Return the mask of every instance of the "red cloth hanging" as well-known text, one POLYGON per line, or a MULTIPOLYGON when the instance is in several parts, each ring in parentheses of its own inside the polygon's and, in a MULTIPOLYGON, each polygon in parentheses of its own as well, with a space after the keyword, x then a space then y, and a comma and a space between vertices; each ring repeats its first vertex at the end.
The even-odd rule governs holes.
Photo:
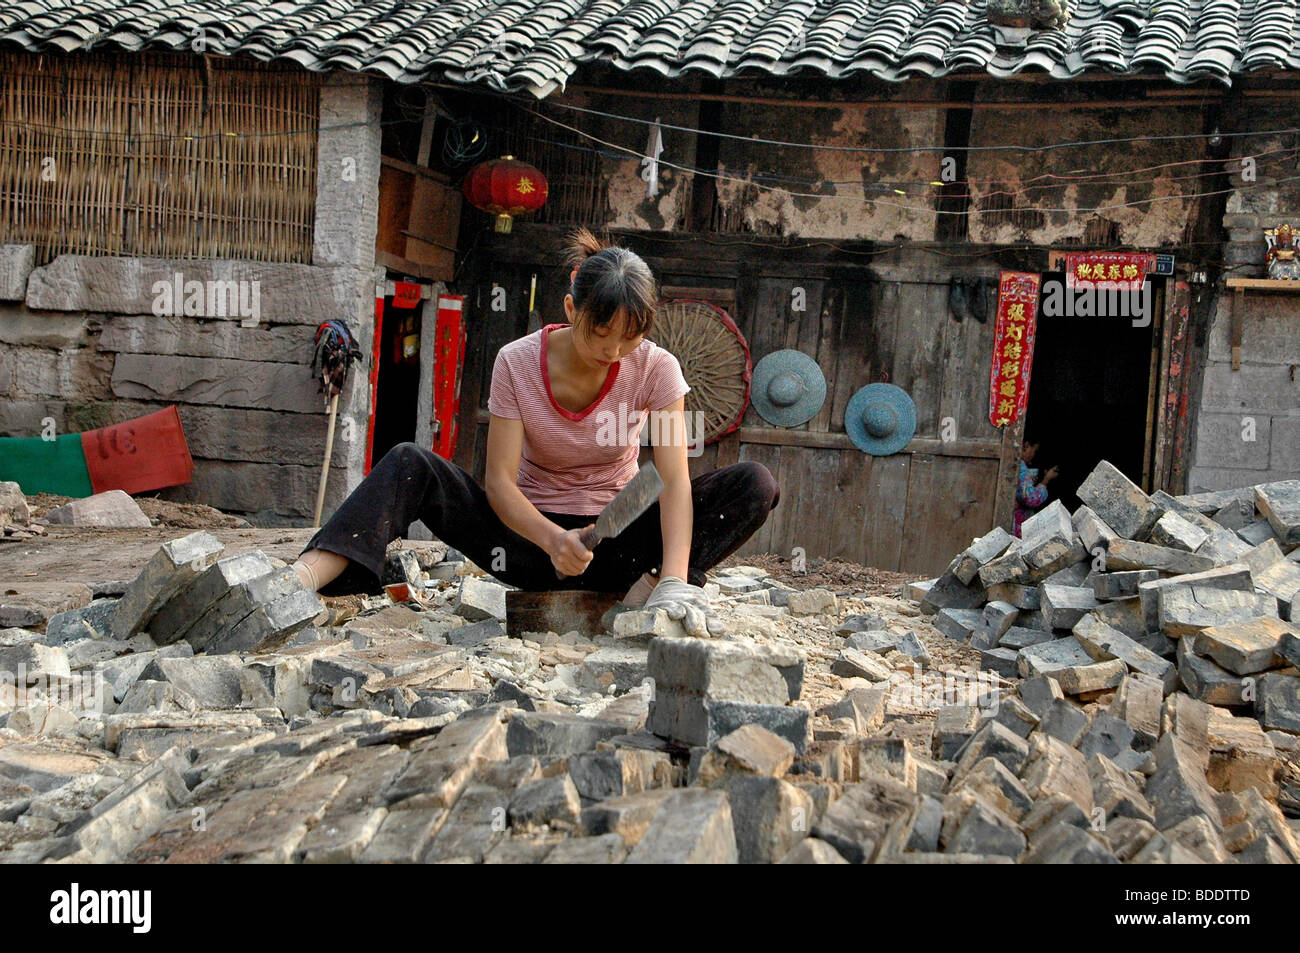
POLYGON ((195 468, 185 437, 177 407, 173 406, 157 412, 110 426, 81 433, 82 447, 93 492, 99 493, 114 489, 137 493, 188 483, 195 468))

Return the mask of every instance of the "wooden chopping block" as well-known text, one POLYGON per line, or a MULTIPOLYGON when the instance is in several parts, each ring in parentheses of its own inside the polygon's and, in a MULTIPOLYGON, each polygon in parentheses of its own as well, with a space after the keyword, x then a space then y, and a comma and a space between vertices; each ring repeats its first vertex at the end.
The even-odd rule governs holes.
POLYGON ((600 620, 622 597, 621 593, 598 592, 582 590, 560 590, 533 592, 509 589, 506 593, 506 631, 508 636, 519 638, 526 632, 553 632, 560 634, 575 630, 585 637, 589 638, 605 633, 600 620))

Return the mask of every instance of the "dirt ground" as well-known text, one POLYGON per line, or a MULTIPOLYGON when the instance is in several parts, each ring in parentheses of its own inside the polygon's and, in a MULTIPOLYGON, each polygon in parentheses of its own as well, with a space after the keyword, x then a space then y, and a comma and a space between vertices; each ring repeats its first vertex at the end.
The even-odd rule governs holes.
POLYGON ((868 567, 848 561, 811 558, 807 560, 807 571, 795 572, 788 557, 772 554, 727 557, 721 564, 721 568, 747 564, 760 568, 786 587, 800 590, 822 587, 833 591, 848 590, 859 593, 897 597, 903 583, 917 577, 868 567))
MULTIPOLYGON (((78 568, 78 575, 95 582, 125 578, 139 569, 160 543, 174 536, 135 529, 122 530, 46 527, 46 540, 58 540, 59 562, 78 568)), ((245 519, 203 504, 181 503, 141 495, 134 499, 158 530, 241 529, 249 532, 234 534, 216 533, 227 545, 247 544, 247 549, 262 548, 268 555, 291 561, 313 533, 309 528, 254 529, 245 519)), ((821 587, 841 591, 896 597, 908 576, 841 560, 809 558, 806 572, 795 571, 789 558, 774 553, 728 557, 720 566, 752 565, 762 569, 787 588, 802 589, 821 587)), ((22 551, 45 549, 37 539, 0 544, 0 572, 20 569, 15 557, 22 551)), ((51 494, 37 494, 26 497, 33 520, 40 517, 75 498, 51 494)), ((22 570, 23 577, 57 570, 56 562, 38 555, 33 563, 22 570)))
MULTIPOLYGON (((125 529, 82 528, 48 526, 42 536, 21 540, 5 538, 0 542, 0 580, 38 579, 42 581, 82 582, 89 585, 134 578, 162 544, 188 533, 193 529, 164 525, 151 528, 125 529)), ((292 562, 312 535, 312 529, 236 529, 210 525, 204 527, 225 544, 227 556, 259 549, 269 556, 292 562)))
MULTIPOLYGON (((135 501, 155 526, 189 529, 220 527, 233 528, 247 528, 251 525, 243 518, 228 514, 204 504, 179 503, 146 496, 136 496, 135 501)), ((43 516, 50 510, 72 501, 74 497, 43 493, 26 497, 33 520, 43 516)))

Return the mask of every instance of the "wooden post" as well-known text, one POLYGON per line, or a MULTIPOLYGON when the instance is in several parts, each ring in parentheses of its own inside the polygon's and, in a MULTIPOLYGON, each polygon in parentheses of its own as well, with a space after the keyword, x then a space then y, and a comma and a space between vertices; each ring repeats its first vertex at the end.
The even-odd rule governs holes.
POLYGON ((1004 428, 1000 454, 993 515, 994 525, 999 525, 1010 531, 1013 524, 1013 513, 1015 504, 1020 455, 1028 406, 1014 423, 1004 428))
POLYGON ((1240 287, 1234 287, 1231 304, 1230 321, 1231 364, 1233 371, 1240 371, 1241 349, 1243 334, 1244 312, 1244 289, 1240 287))
POLYGON ((1165 290, 1161 288, 1158 302, 1152 307, 1152 319, 1146 422, 1143 459, 1142 489, 1149 494, 1157 488, 1158 479, 1153 479, 1152 471, 1155 460, 1155 442, 1158 431, 1156 416, 1160 404, 1158 400, 1166 383, 1164 351, 1162 340, 1164 325, 1163 315, 1166 302, 1165 290))
POLYGON ((313 526, 319 527, 321 518, 334 439, 337 405, 339 396, 336 392, 330 400, 325 451, 315 508, 313 526))

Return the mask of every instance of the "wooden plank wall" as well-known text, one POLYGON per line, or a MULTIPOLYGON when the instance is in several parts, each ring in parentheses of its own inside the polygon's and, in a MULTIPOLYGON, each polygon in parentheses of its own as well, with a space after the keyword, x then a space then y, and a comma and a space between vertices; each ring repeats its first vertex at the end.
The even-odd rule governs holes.
MULTIPOLYGON (((690 463, 694 474, 747 459, 767 465, 781 485, 782 504, 740 553, 805 551, 809 557, 834 557, 918 575, 939 573, 957 551, 993 526, 1004 436, 987 422, 987 393, 993 322, 954 321, 947 310, 948 276, 929 256, 839 259, 824 250, 765 249, 637 236, 621 240, 644 256, 661 284, 733 289, 737 300, 733 316, 749 344, 755 363, 771 351, 794 347, 816 358, 827 379, 827 400, 818 415, 799 428, 772 428, 750 406, 739 431, 708 447, 690 463), (918 408, 918 433, 903 453, 874 458, 854 448, 844 431, 844 413, 857 389, 875 381, 889 381, 909 391, 918 408), (792 311, 793 289, 804 289, 806 309, 792 311), (956 440, 942 440, 945 419, 950 417, 956 440)), ((555 246, 558 230, 516 224, 513 241, 493 241, 472 263, 461 289, 469 296, 466 319, 469 337, 462 400, 461 440, 456 461, 482 477, 486 439, 486 402, 493 360, 499 346, 526 332, 529 277, 538 275, 537 307, 546 322, 558 321, 568 281, 555 246), (506 311, 490 310, 493 284, 505 288, 506 311)), ((960 266, 960 274, 995 274, 991 261, 960 266)))

